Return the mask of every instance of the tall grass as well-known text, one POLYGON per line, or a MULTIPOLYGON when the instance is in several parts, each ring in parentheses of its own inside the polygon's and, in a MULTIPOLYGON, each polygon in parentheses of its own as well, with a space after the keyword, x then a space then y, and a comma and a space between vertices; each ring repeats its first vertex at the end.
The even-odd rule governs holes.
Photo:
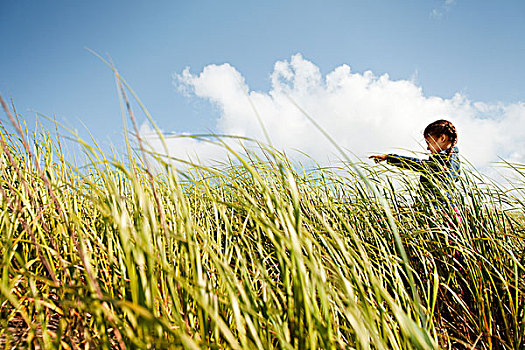
POLYGON ((520 179, 511 191, 496 186, 473 171, 464 173, 455 199, 462 218, 458 219, 448 205, 417 205, 422 196, 416 183, 397 171, 385 176, 383 167, 356 164, 298 172, 282 154, 268 147, 239 154, 230 149, 233 162, 217 166, 195 166, 182 174, 175 171, 171 159, 156 157, 156 164, 145 164, 145 157, 132 155, 124 162, 107 157, 95 144, 82 143, 89 161, 81 170, 66 162, 59 139, 47 133, 32 135, 19 126, 16 133, 1 131, 0 242, 0 343, 7 347, 78 348, 273 348, 434 349, 438 348, 521 349, 525 341, 524 214, 523 165, 512 165, 520 179))

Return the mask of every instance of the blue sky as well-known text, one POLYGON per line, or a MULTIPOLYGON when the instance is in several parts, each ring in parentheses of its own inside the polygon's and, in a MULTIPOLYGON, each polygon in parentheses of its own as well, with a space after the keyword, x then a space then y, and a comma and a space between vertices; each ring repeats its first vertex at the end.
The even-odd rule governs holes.
POLYGON ((408 80, 421 89, 424 96, 451 99, 457 92, 473 103, 477 101, 494 106, 499 103, 508 106, 522 103, 525 99, 525 1, 421 0, 393 1, 334 0, 318 1, 197 1, 24 1, 0 0, 0 31, 3 35, 0 57, 0 93, 6 98, 13 98, 19 112, 29 124, 34 122, 33 110, 55 117, 74 128, 83 129, 82 122, 101 142, 114 141, 121 137, 122 124, 116 90, 111 71, 85 48, 89 48, 103 55, 109 54, 120 71, 139 95, 163 130, 178 132, 217 131, 219 119, 225 116, 224 104, 206 95, 180 93, 175 76, 188 67, 191 74, 198 75, 207 66, 227 63, 242 75, 250 91, 268 93, 272 88, 271 75, 277 61, 289 61, 297 53, 318 68, 323 76, 344 64, 350 66, 352 72, 362 73, 370 69, 377 77, 387 73, 391 81, 408 80))

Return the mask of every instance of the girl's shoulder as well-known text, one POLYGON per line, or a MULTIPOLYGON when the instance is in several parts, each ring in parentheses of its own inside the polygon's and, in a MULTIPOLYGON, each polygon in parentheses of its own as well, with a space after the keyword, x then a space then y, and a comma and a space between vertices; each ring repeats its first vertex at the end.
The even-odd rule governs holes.
POLYGON ((454 146, 451 151, 448 155, 450 159, 455 161, 458 162, 459 162, 459 150, 457 146, 454 146))
POLYGON ((433 160, 443 164, 444 165, 452 166, 453 167, 459 166, 459 151, 457 147, 456 146, 451 149, 444 150, 429 157, 433 160))
POLYGON ((442 157, 445 156, 449 158, 452 157, 459 158, 459 150, 457 146, 454 146, 454 147, 444 150, 443 150, 436 154, 438 157, 442 157))
POLYGON ((457 146, 455 146, 451 149, 447 149, 438 153, 439 157, 439 160, 442 164, 455 172, 459 174, 461 166, 460 163, 459 154, 459 150, 457 146))

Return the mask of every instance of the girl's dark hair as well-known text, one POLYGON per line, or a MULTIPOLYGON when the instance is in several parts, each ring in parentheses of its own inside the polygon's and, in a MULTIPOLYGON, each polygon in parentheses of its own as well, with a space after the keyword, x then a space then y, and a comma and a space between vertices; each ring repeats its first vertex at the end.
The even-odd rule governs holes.
POLYGON ((453 124, 449 121, 442 119, 436 121, 429 124, 424 130, 423 134, 425 138, 432 137, 439 137, 442 135, 447 135, 452 145, 447 151, 447 154, 450 156, 452 149, 457 143, 457 138, 458 138, 457 134, 456 129, 453 124))

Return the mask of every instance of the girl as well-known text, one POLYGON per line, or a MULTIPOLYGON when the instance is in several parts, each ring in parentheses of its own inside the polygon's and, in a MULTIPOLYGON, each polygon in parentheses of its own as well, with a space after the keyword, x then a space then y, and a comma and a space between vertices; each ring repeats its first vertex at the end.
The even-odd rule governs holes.
MULTIPOLYGON (((420 200, 416 205, 421 207, 423 213, 428 210, 432 213, 441 212, 450 231, 450 237, 455 240, 458 236, 458 228, 462 223, 462 218, 458 208, 454 205, 453 198, 454 183, 459 180, 460 166, 457 146, 457 132, 452 123, 446 120, 437 120, 426 127, 423 133, 430 155, 429 159, 419 159, 391 154, 373 155, 369 157, 377 162, 386 160, 388 164, 420 172, 420 186, 426 200, 420 200)), ((459 250, 452 247, 452 251, 446 250, 448 258, 445 264, 438 263, 439 268, 444 275, 458 271, 461 275, 465 275, 466 259, 459 250)), ((463 278, 461 277, 459 291, 462 299, 469 305, 472 298, 470 289, 463 278)), ((448 238, 446 241, 448 246, 448 238)))
POLYGON ((434 199, 442 203, 450 202, 454 183, 458 180, 460 172, 460 164, 458 156, 458 150, 456 146, 457 140, 457 133, 453 124, 446 120, 441 119, 429 124, 423 132, 427 147, 431 154, 429 159, 420 159, 392 154, 374 155, 368 157, 377 162, 386 160, 387 163, 401 168, 417 171, 421 173, 420 180, 421 188, 424 194, 428 195, 429 199, 434 203, 434 199))

